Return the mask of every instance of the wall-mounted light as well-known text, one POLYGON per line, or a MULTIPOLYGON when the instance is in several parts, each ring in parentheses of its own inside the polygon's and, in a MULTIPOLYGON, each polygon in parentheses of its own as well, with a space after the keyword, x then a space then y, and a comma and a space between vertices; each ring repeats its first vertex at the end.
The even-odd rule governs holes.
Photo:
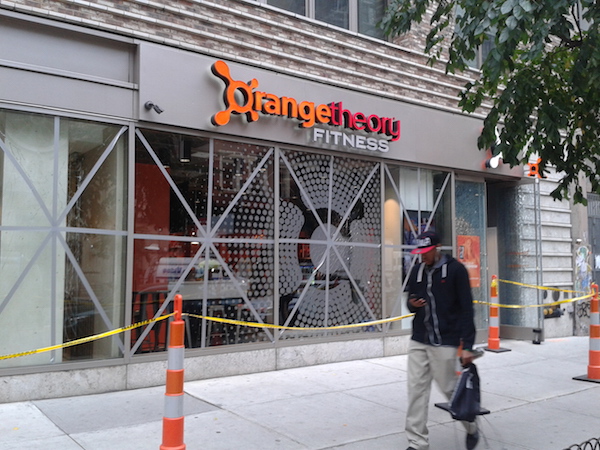
POLYGON ((160 114, 165 111, 164 110, 158 106, 158 105, 151 101, 147 101, 144 106, 145 106, 146 110, 153 110, 158 114, 160 114))
POLYGON ((501 143, 500 135, 501 131, 497 125, 494 131, 496 139, 494 144, 487 151, 489 158, 484 161, 483 167, 487 169, 494 169, 498 168, 500 164, 500 160, 502 159, 502 153, 497 154, 499 155, 493 156, 495 148, 501 143))
POLYGON ((497 169, 500 163, 500 159, 502 159, 502 154, 500 154, 490 158, 485 161, 485 167, 489 169, 497 169))

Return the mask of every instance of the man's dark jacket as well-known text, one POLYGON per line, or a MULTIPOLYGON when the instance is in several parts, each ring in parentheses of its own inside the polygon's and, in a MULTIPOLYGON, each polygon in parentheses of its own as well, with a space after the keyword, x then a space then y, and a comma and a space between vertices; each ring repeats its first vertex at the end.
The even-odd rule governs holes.
POLYGON ((409 294, 426 300, 426 306, 419 308, 412 308, 409 303, 409 311, 416 313, 413 321, 413 332, 412 339, 422 343, 434 345, 454 346, 458 347, 462 341, 464 349, 472 349, 475 337, 473 302, 468 272, 464 265, 451 256, 442 255, 441 259, 433 267, 428 267, 423 263, 414 267, 409 278, 409 294))

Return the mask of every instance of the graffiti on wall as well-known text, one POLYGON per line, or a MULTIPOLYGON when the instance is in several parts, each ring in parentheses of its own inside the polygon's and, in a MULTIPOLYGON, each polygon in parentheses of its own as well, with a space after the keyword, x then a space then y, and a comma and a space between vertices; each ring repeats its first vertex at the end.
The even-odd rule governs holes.
POLYGON ((591 252, 587 246, 581 245, 576 251, 576 289, 580 291, 587 292, 591 289, 592 275, 592 268, 590 264, 591 252))
MULTIPOLYGON (((575 276, 575 287, 577 291, 588 292, 590 291, 592 282, 592 268, 590 264, 591 254, 590 248, 584 245, 581 245, 576 249, 575 260, 576 271, 575 276)), ((590 299, 581 301, 575 303, 576 323, 576 327, 581 334, 587 334, 588 330, 590 313, 590 299)))

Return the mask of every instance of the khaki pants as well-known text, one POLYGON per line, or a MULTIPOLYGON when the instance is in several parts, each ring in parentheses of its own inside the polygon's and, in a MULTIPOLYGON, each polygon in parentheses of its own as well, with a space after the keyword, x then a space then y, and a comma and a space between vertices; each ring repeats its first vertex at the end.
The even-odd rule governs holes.
MULTIPOLYGON (((441 346, 437 347, 423 344, 411 339, 408 356, 408 406, 405 429, 410 446, 417 450, 429 450, 427 422, 432 380, 434 380, 449 401, 454 390, 457 380, 457 347, 441 346)), ((477 429, 476 423, 462 422, 468 433, 474 433, 477 429)))

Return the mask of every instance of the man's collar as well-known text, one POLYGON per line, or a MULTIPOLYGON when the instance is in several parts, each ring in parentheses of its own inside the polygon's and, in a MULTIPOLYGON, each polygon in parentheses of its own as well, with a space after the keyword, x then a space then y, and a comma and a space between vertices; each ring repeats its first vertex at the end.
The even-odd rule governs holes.
POLYGON ((444 264, 448 262, 449 258, 450 257, 446 254, 440 254, 440 256, 438 260, 431 266, 427 266, 427 268, 431 270, 436 269, 440 267, 444 264))

